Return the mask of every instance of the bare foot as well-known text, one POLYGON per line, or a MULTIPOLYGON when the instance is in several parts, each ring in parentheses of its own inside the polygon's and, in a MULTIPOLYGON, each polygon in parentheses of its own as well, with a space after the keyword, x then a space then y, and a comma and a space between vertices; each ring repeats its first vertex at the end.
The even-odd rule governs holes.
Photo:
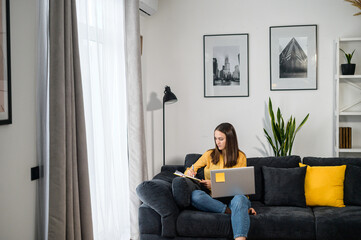
POLYGON ((231 210, 228 206, 225 211, 226 214, 231 214, 231 210))
POLYGON ((248 210, 249 215, 257 215, 256 211, 254 210, 256 209, 250 208, 248 210))
POLYGON ((236 240, 246 240, 246 237, 238 237, 236 238, 234 239, 236 240))

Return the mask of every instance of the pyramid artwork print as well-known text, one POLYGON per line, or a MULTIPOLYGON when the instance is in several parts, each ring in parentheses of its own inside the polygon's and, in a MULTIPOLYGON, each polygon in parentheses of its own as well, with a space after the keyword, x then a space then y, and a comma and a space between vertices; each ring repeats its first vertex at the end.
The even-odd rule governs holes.
MULTIPOLYGON (((302 48, 299 42, 303 42, 307 43, 307 38, 299 38, 298 41, 293 37, 283 49, 281 43, 280 44, 279 67, 280 67, 279 72, 279 78, 307 78, 307 69, 308 65, 307 50, 306 45, 302 48)), ((282 39, 285 40, 287 39, 282 39)))

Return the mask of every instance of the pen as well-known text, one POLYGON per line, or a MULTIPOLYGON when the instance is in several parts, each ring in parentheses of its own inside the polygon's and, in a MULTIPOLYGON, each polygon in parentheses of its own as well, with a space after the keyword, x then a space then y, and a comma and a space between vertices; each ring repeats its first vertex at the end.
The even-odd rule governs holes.
MULTIPOLYGON (((194 171, 194 165, 192 163, 192 169, 194 173, 194 171)), ((193 178, 194 176, 194 175, 193 173, 193 178)))

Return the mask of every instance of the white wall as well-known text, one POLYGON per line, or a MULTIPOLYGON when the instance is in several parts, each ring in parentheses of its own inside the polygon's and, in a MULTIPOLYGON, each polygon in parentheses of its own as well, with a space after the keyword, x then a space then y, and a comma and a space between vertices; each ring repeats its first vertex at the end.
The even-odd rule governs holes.
MULTIPOLYGON (((213 146, 213 130, 219 123, 227 121, 233 124, 237 131, 240 147, 249 157, 273 155, 264 136, 263 128, 269 120, 266 105, 268 97, 272 98, 274 106, 279 106, 283 112, 284 118, 288 119, 291 114, 300 122, 306 114, 310 112, 310 118, 296 137, 293 153, 302 156, 332 156, 333 145, 333 41, 340 37, 361 36, 361 16, 352 16, 360 10, 341 0, 258 0, 159 0, 159 9, 155 15, 142 19, 143 52, 142 56, 145 105, 149 105, 150 100, 156 98, 161 101, 165 84, 169 85, 178 98, 178 103, 166 106, 166 164, 182 164, 186 153, 202 153, 213 146), (318 24, 318 89, 311 91, 270 91, 269 46, 269 26, 299 25, 318 24), (203 98, 203 34, 227 34, 229 33, 249 33, 249 97, 237 98, 203 98)), ((162 164, 162 109, 152 111, 146 110, 147 149, 151 170, 155 174, 159 171, 162 164)))
POLYGON ((36 221, 35 207, 36 191, 36 182, 30 182, 30 168, 36 166, 35 110, 36 112, 35 103, 36 99, 35 94, 36 79, 35 76, 36 46, 36 0, 10 0, 11 46, 12 102, 13 124, 0 126, 0 239, 9 240, 37 239, 35 235, 36 221))

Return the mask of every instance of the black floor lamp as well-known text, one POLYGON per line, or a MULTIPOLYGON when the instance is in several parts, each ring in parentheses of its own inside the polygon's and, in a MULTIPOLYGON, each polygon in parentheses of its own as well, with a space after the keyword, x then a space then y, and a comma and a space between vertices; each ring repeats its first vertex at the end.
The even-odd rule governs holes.
POLYGON ((165 164, 165 104, 171 104, 177 102, 177 98, 174 93, 172 93, 170 88, 169 86, 165 86, 163 101, 163 167, 165 164))

